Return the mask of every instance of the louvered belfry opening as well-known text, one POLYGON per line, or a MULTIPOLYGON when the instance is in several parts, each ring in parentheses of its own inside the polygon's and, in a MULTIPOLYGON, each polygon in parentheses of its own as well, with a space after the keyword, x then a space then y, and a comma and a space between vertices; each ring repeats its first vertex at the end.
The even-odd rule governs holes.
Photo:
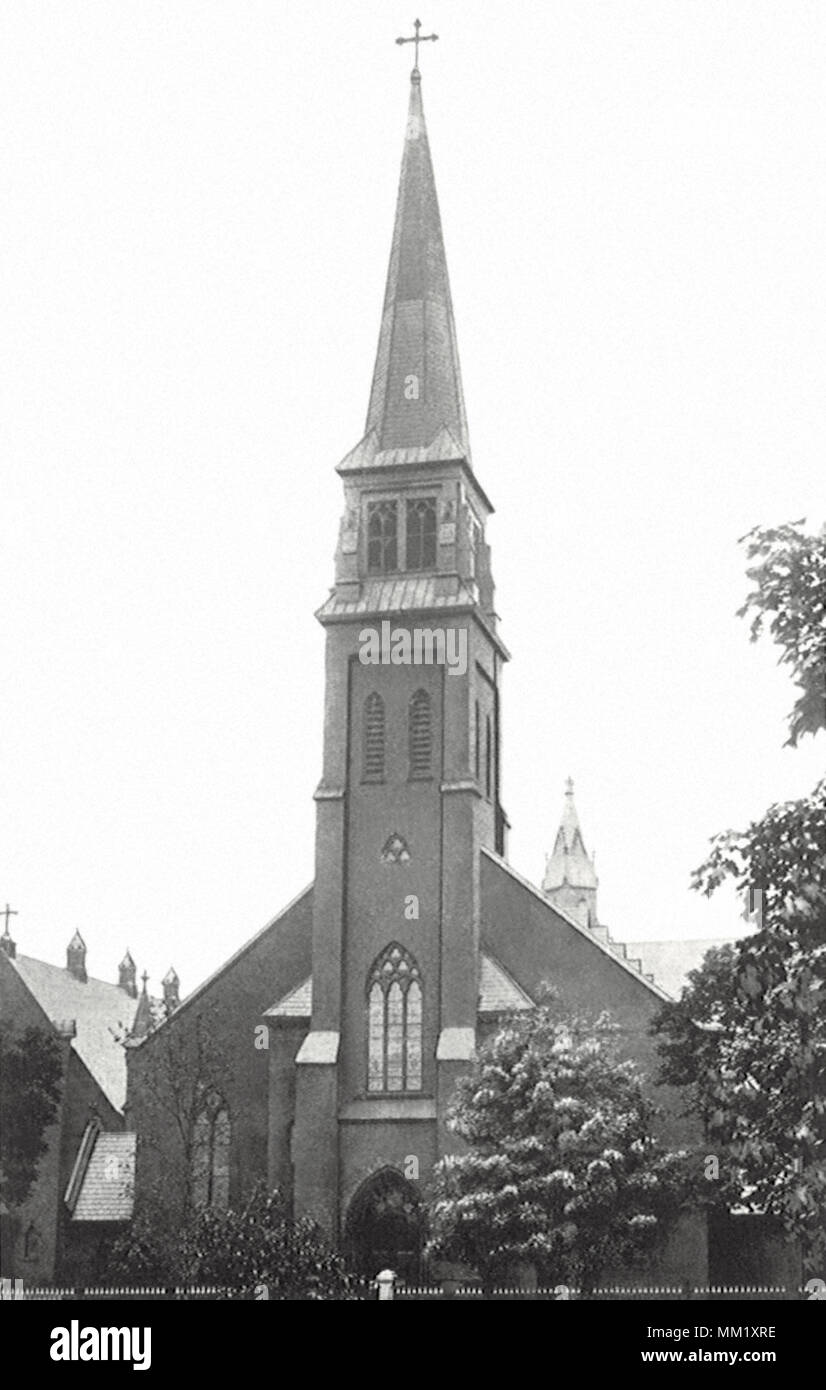
POLYGON ((431 700, 429 694, 421 689, 415 692, 410 701, 409 708, 409 777, 413 779, 430 777, 432 770, 432 737, 431 700))
POLYGON ((384 780, 385 762, 385 708, 383 698, 376 692, 372 692, 366 699, 364 708, 363 751, 363 780, 368 781, 380 782, 384 780))

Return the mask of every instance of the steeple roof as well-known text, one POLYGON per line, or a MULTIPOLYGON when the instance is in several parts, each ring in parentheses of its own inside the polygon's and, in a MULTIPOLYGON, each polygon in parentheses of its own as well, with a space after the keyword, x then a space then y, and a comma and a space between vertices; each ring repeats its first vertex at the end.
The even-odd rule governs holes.
POLYGON ((152 1001, 147 990, 148 975, 145 970, 142 976, 142 988, 134 1018, 130 1035, 131 1040, 140 1040, 151 1032, 156 1022, 152 1001))
POLYGON ((456 334, 437 197, 422 103, 420 74, 415 68, 413 73, 392 244, 379 340, 364 440, 358 448, 358 460, 344 462, 343 469, 383 462, 374 456, 385 451, 410 450, 404 461, 428 461, 438 437, 440 458, 469 458, 469 440, 461 380, 456 334))
POLYGON ((553 851, 547 861, 543 885, 544 891, 552 891, 565 885, 576 888, 596 889, 598 882, 594 866, 585 846, 574 801, 572 779, 568 778, 566 784, 565 798, 562 816, 553 851))

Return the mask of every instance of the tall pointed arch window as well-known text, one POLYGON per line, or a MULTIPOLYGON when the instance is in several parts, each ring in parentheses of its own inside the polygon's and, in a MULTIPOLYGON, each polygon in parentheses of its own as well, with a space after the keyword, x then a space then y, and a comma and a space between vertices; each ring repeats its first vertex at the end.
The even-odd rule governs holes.
POLYGON ((397 504, 395 500, 369 502, 367 510, 367 556, 369 573, 386 573, 396 571, 398 567, 397 504))
POLYGON ((410 699, 408 716, 409 758, 409 779, 428 778, 432 775, 432 732, 431 699, 426 690, 418 689, 410 699))
POLYGON ((380 782, 384 780, 385 762, 385 708, 383 698, 375 690, 365 699, 363 726, 363 761, 362 776, 365 781, 380 782))
POLYGON ((411 954, 397 943, 391 943, 377 958, 369 974, 367 985, 368 1015, 368 1092, 407 1092, 420 1091, 422 1087, 422 983, 419 968, 411 954))
POLYGON ((418 498, 408 500, 406 506, 406 569, 412 571, 433 568, 436 563, 436 539, 437 531, 435 498, 418 498))
POLYGON ((192 1195, 196 1206, 226 1209, 229 1204, 229 1168, 231 1129, 228 1111, 222 1098, 216 1091, 209 1091, 204 1096, 194 1124, 192 1152, 192 1195))

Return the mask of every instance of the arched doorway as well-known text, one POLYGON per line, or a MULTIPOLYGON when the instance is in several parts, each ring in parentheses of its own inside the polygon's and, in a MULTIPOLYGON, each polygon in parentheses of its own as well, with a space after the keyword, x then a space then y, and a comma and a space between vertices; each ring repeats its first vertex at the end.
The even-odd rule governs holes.
POLYGON ((367 1278, 373 1278, 382 1269, 391 1268, 408 1282, 415 1282, 420 1278, 423 1234, 423 1215, 415 1189, 397 1170, 387 1167, 373 1175, 360 1186, 350 1203, 345 1228, 345 1249, 348 1262, 355 1271, 367 1278))

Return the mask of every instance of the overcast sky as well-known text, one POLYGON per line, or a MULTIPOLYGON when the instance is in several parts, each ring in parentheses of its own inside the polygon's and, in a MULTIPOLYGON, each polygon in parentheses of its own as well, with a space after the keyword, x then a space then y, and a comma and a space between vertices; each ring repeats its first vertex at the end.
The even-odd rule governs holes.
MULTIPOLYGON (((61 962, 75 927, 86 937, 90 973, 112 979, 127 944, 154 986, 173 962, 188 992, 311 880, 323 699, 323 632, 312 616, 328 591, 342 498, 334 466, 363 434, 398 180, 412 52, 392 43, 416 17, 409 4, 320 0, 5 1, 0 10, 0 555, 3 598, 0 604, 0 899, 20 911, 12 926, 22 952, 61 962)), ((754 647, 735 611, 747 590, 740 536, 755 524, 826 517, 826 5, 795 0, 436 2, 420 16, 441 38, 422 51, 423 92, 446 240, 476 471, 498 510, 489 527, 503 636, 513 655, 504 680, 504 792, 515 868, 539 883, 571 774, 587 846, 596 847, 602 917, 621 938, 736 932, 738 907, 730 897, 707 904, 687 887, 711 835, 811 789, 824 765, 824 735, 795 751, 782 748, 793 689, 770 644, 754 647)))

